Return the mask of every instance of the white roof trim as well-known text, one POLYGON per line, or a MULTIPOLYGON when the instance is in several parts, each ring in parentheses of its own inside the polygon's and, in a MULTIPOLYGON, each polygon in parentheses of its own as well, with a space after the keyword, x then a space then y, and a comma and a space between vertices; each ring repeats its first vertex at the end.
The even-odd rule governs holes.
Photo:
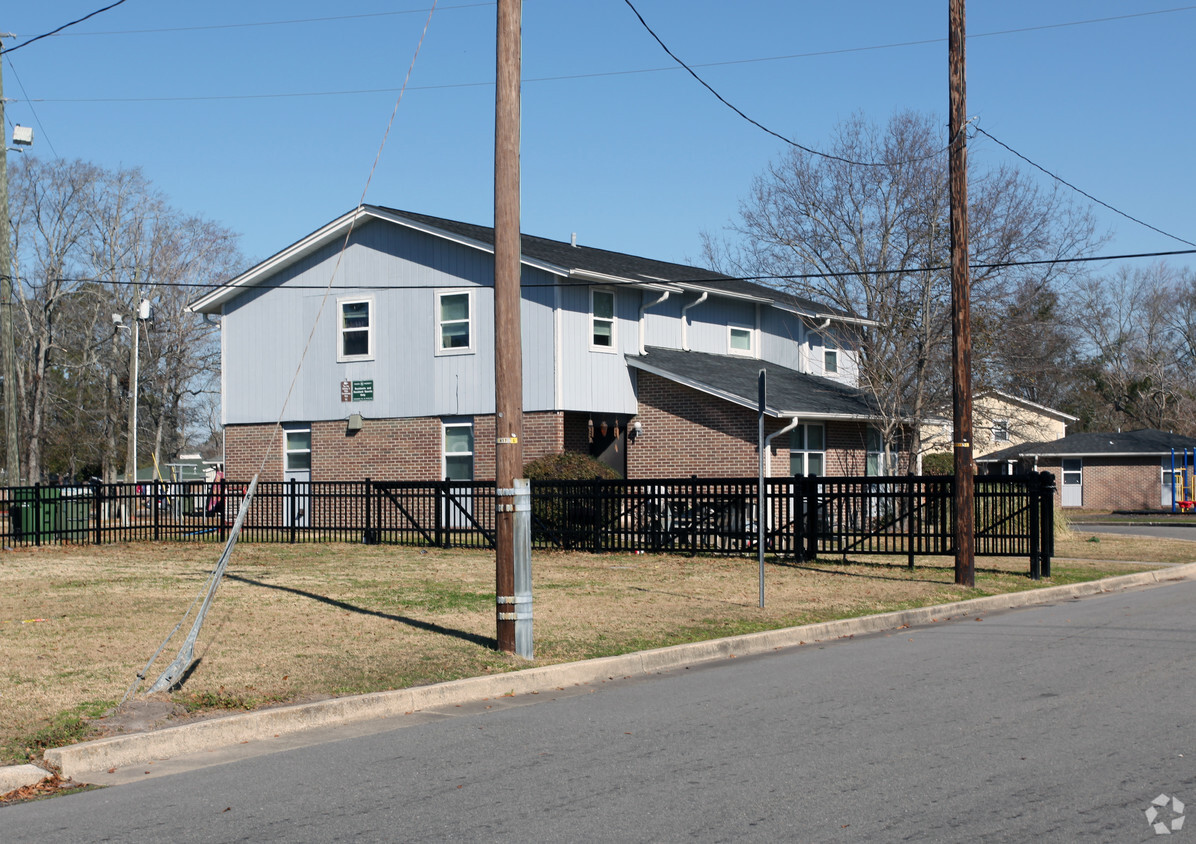
MULTIPOLYGON (((375 206, 363 205, 339 217, 302 239, 199 298, 188 306, 189 310, 199 313, 219 313, 222 305, 246 289, 254 287, 264 278, 289 266, 316 250, 344 237, 349 228, 358 228, 362 218, 383 220, 487 253, 494 253, 492 245, 422 223, 375 206)), ((521 256, 521 264, 559 276, 569 276, 567 269, 545 262, 521 256)))
POLYGON ((1078 421, 1079 417, 1072 415, 996 389, 990 389, 982 391, 976 398, 980 398, 987 394, 998 397, 1004 401, 1023 406, 1037 411, 1047 415, 1054 416, 1063 420, 1078 421))

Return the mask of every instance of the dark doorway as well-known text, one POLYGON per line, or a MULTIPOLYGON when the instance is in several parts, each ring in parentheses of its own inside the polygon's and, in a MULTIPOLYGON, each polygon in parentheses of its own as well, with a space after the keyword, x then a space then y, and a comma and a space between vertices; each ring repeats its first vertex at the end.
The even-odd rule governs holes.
POLYGON ((609 417, 604 418, 596 416, 593 420, 593 438, 590 444, 590 455, 619 473, 620 477, 627 477, 627 463, 626 459, 627 445, 627 418, 609 417))

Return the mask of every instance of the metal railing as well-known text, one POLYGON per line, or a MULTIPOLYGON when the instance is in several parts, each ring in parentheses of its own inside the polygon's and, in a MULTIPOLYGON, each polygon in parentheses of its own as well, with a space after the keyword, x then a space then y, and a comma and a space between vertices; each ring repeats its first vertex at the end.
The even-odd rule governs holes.
MULTIPOLYGON (((767 552, 800 559, 851 554, 906 556, 952 554, 952 478, 939 476, 766 478, 762 508, 755 478, 699 478, 639 480, 543 481, 532 483, 532 540, 535 548, 607 552, 755 553, 761 512, 767 552)), ((293 543, 334 541, 479 548, 494 547, 495 486, 493 482, 364 481, 259 482, 240 541, 293 543)), ((133 484, 97 484, 66 488, 38 486, 0 489, 0 522, 8 545, 38 545, 63 542, 99 544, 134 541, 223 541, 248 484, 222 480, 133 484)), ((1032 574, 1048 574, 1053 547, 1054 476, 1043 474, 975 478, 975 555, 1030 557, 1032 574)))

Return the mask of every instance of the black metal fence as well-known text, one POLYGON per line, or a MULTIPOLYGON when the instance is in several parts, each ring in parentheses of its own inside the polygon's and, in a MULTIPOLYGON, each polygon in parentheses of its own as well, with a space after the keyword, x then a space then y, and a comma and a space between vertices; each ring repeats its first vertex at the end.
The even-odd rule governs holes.
MULTIPOLYGON (((755 553, 761 513, 767 552, 799 558, 846 554, 905 555, 912 567, 914 555, 952 555, 952 478, 936 476, 766 478, 762 508, 755 479, 610 480, 532 483, 532 538, 534 547, 609 552, 755 553)), ((259 482, 243 528, 241 541, 298 543, 337 541, 479 548, 494 546, 495 483, 491 482, 383 482, 368 480, 348 482, 259 482)), ((213 483, 96 484, 70 488, 34 486, 0 490, 0 521, 8 545, 38 545, 63 542, 99 544, 132 541, 224 541, 249 484, 223 480, 213 483)), ((1053 546, 1053 476, 1045 474, 975 478, 975 553, 979 556, 1029 556, 1032 575, 1048 575, 1053 546)))

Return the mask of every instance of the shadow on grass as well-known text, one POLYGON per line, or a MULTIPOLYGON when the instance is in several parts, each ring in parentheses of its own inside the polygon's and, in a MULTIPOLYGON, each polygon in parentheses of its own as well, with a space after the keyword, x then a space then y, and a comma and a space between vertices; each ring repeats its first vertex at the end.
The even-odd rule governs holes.
POLYGON ((450 628, 422 620, 404 616, 400 616, 360 607, 327 597, 296 588, 266 583, 226 572, 225 578, 249 585, 286 592, 320 602, 347 611, 393 621, 426 631, 460 639, 490 649, 497 649, 497 639, 450 628))
MULTIPOLYGON (((821 566, 810 563, 802 563, 794 561, 776 563, 787 568, 797 569, 820 573, 865 579, 876 579, 906 582, 920 582, 938 585, 951 585, 952 581, 908 576, 903 577, 879 573, 890 571, 910 571, 908 565, 902 564, 855 561, 847 561, 840 565, 873 570, 863 573, 843 570, 832 563, 825 563, 821 566)), ((1007 575, 1029 579, 1029 574, 994 568, 985 568, 975 567, 975 574, 986 574, 996 576, 1007 575)))

